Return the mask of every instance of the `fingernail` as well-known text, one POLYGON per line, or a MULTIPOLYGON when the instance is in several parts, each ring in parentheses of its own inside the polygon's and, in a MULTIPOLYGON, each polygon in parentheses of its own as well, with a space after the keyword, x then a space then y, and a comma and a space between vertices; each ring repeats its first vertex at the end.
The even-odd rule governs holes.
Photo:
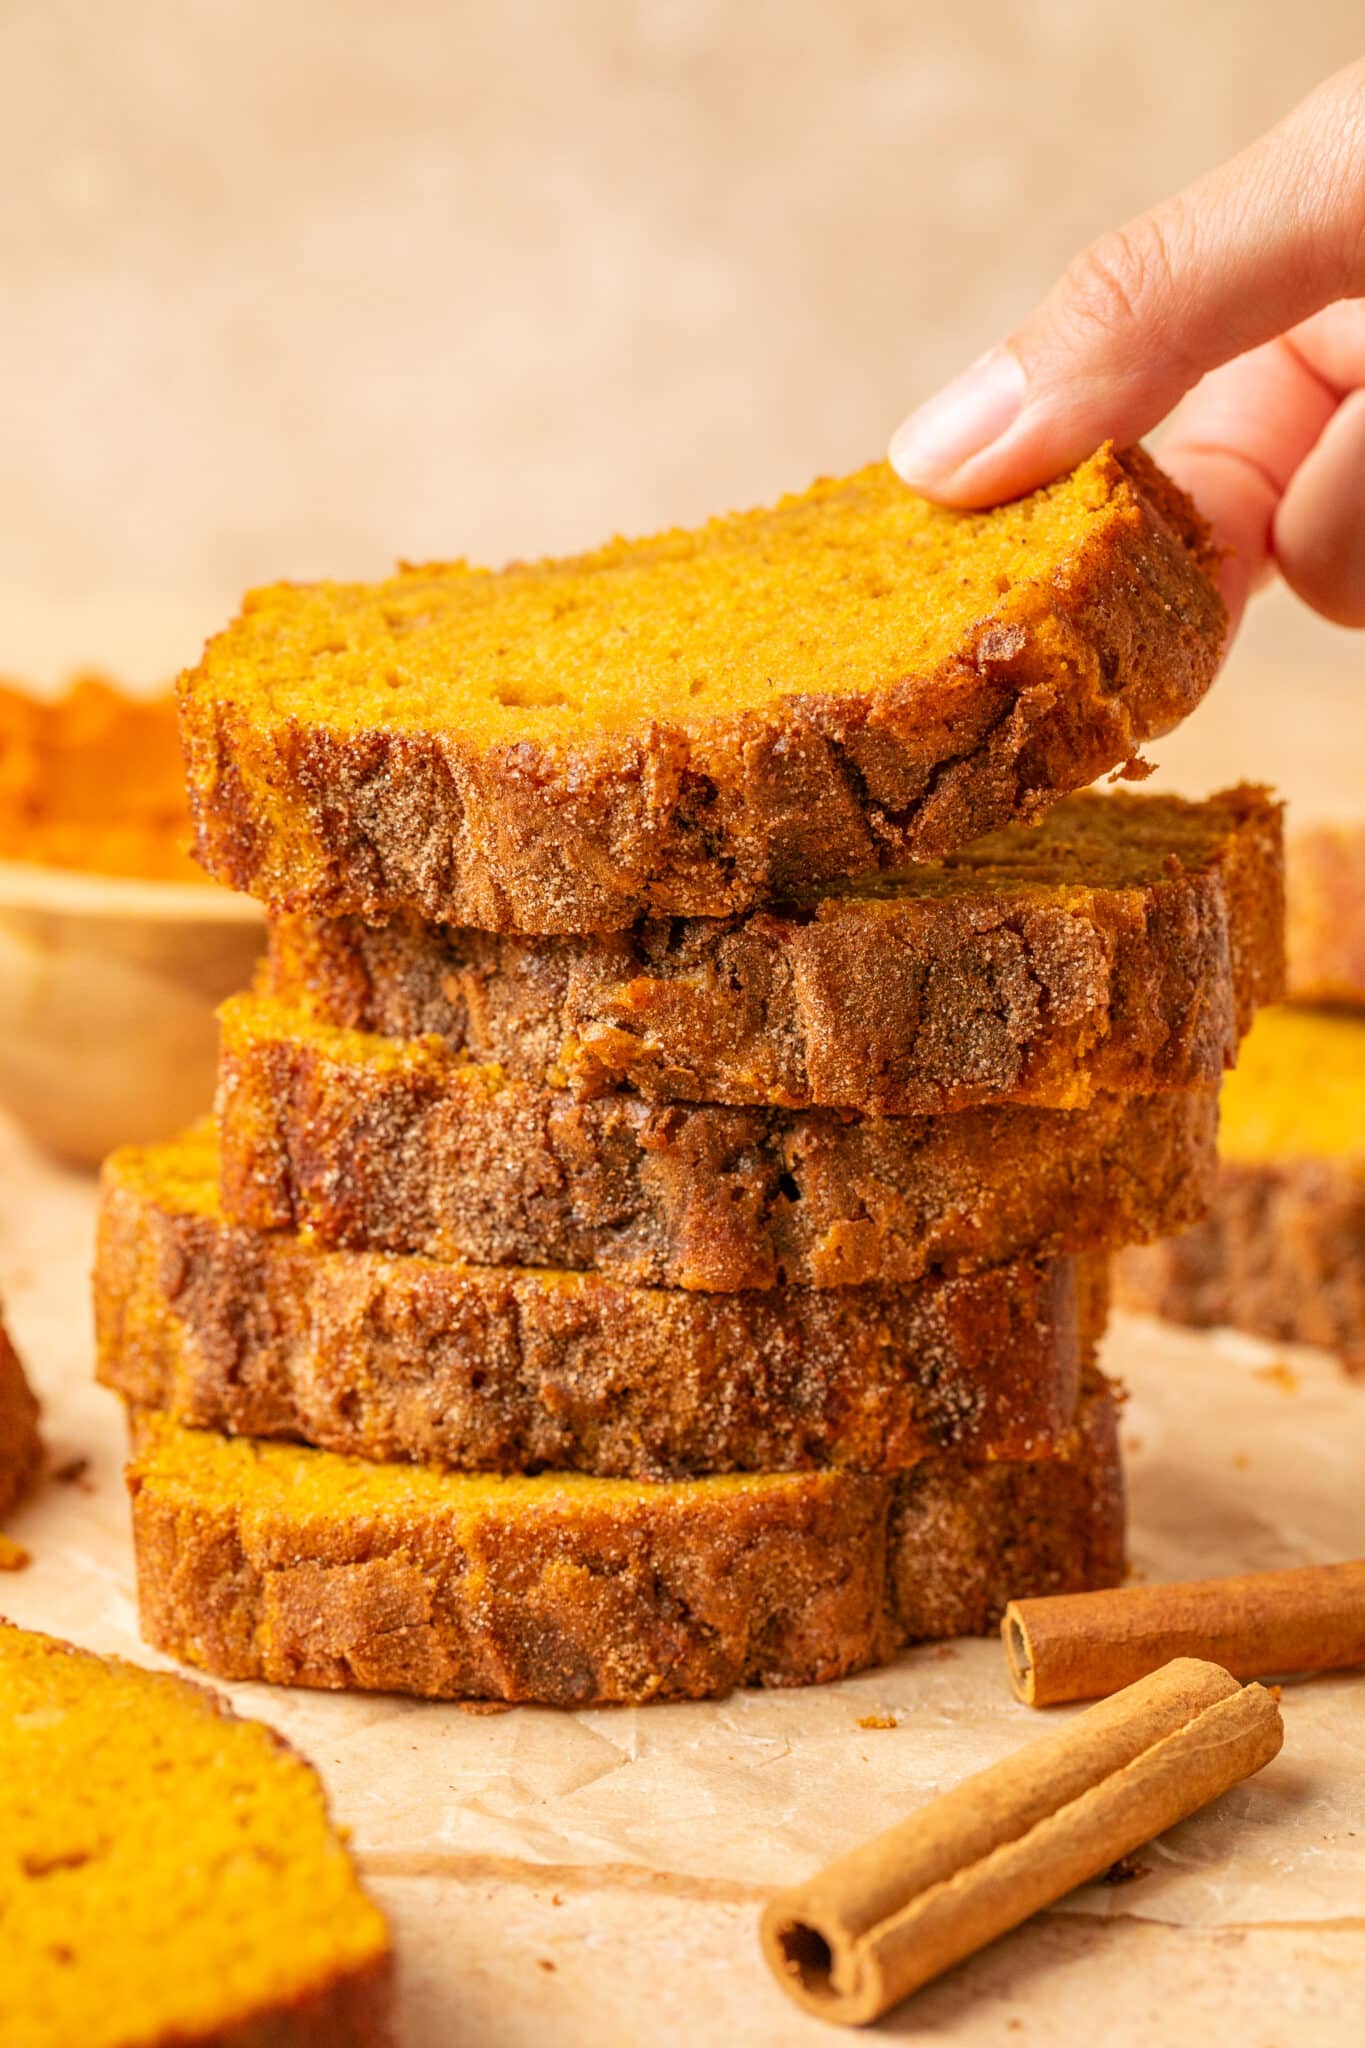
POLYGON ((1025 372, 1017 357, 1008 348, 998 347, 984 355, 906 419, 892 438, 889 453, 891 463, 907 484, 929 488, 939 483, 1004 434, 1022 409, 1026 390, 1025 372))

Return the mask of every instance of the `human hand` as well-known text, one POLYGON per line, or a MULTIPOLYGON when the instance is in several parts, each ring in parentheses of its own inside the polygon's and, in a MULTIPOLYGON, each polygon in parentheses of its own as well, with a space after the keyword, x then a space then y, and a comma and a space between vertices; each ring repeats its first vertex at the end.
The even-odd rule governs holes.
POLYGON ((1269 133, 1221 168, 1083 252, 1024 325, 908 418, 891 441, 891 461, 910 485, 947 505, 979 507, 1022 493, 1069 468, 1105 439, 1131 444, 1177 408, 1160 450, 1161 462, 1194 498, 1227 554, 1220 576, 1235 624, 1250 591, 1276 567, 1302 599, 1337 624, 1365 624, 1365 64, 1360 61, 1328 79, 1269 133))

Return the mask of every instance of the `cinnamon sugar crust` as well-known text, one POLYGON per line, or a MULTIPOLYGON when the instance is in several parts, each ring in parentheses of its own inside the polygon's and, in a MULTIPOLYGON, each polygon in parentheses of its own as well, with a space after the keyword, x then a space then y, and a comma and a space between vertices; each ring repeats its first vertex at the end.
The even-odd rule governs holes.
POLYGON ((583 1100, 629 1087, 649 1100, 838 1107, 883 1114, 938 1114, 997 1100, 1071 1109, 1104 1092, 1145 1092, 1218 1080, 1258 1006, 1283 993, 1283 867, 1279 808, 1261 791, 1241 788, 1198 805, 1167 797, 1086 794, 1062 800, 1038 827, 1013 827, 940 861, 803 894, 740 918, 656 920, 600 938, 526 938, 402 920, 386 927, 305 913, 273 919, 261 990, 324 1024, 400 1038, 436 1035, 452 1050, 541 1086, 566 1087, 583 1100))
POLYGON ((1090 1363, 1105 1320, 1104 1260, 1039 1260, 968 1277, 853 1289, 790 1288, 726 1295, 631 1287, 597 1273, 472 1266, 366 1252, 327 1253, 301 1238, 253 1231, 224 1221, 217 1200, 213 1138, 200 1132, 173 1146, 125 1149, 107 1162, 102 1179, 95 1277, 98 1377, 135 1405, 160 1409, 186 1425, 256 1436, 288 1436, 357 1457, 509 1472, 553 1468, 652 1480, 734 1470, 896 1470, 949 1449, 970 1459, 1041 1457, 1071 1429, 1082 1367, 1090 1363))
POLYGON ((240 997, 224 1006, 218 1113, 223 1213, 252 1228, 306 1230, 327 1246, 405 1251, 482 1263, 592 1267, 635 1284, 718 1290, 914 1281, 933 1271, 959 1272, 1143 1240, 1193 1222, 1206 1208, 1215 1166, 1217 1091, 1209 1086, 1150 1096, 1106 1096, 1070 1112, 999 1105, 940 1117, 857 1117, 839 1112, 652 1105, 624 1095, 585 1103, 455 1058, 436 1040, 400 1042, 325 1029, 261 998, 240 997))

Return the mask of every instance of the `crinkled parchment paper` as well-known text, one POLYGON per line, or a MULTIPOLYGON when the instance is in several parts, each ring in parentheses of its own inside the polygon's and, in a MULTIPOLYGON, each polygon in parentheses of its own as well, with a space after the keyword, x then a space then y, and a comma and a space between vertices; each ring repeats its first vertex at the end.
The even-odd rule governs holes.
MULTIPOLYGON (((753 1925, 764 1888, 797 1877, 1053 1723, 1013 1703, 998 1643, 967 1642, 912 1651, 893 1668, 821 1690, 740 1694, 718 1703, 568 1714, 526 1709, 490 1714, 388 1698, 230 1688, 239 1710, 272 1721, 319 1767, 400 1938, 407 2048, 453 2043, 783 2042, 825 2035, 782 1999, 759 1963, 753 1925)), ((960 2041, 1184 2041, 1284 2044, 1305 2025, 1314 2043, 1359 2040, 1365 1993, 1365 1678, 1341 1675, 1287 1688, 1285 1752, 1264 1773, 1140 1854, 1130 1882, 1091 1886, 905 2007, 892 2030, 960 2041)), ((1112 1332, 1106 1364, 1127 1383, 1134 1569, 1152 1580, 1365 1554, 1365 1392, 1317 1355, 1280 1353, 1236 1337, 1197 1338, 1129 1319, 1112 1332)), ((0 1612, 91 1646, 157 1662, 137 1641, 118 1404, 92 1385, 86 1295, 93 1190, 0 1132, 0 1269, 12 1330, 43 1397, 53 1465, 86 1458, 85 1469, 50 1479, 9 1528, 33 1553, 28 1570, 0 1580, 0 1612)))

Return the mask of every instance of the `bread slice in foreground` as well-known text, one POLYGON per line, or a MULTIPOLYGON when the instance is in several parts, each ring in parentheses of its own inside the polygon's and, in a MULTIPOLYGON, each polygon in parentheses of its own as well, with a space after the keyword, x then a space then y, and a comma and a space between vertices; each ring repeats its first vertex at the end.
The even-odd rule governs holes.
POLYGON ((1245 1044, 1242 1065, 1226 1085, 1221 1140, 1222 1158, 1214 1207, 1206 1220, 1179 1237, 1124 1253, 1115 1263, 1117 1295, 1123 1306, 1201 1327, 1228 1324, 1274 1341, 1296 1341, 1336 1350, 1352 1371, 1365 1372, 1365 1015, 1284 1007, 1263 1012, 1245 1044))
POLYGON ((87 1652, 0 1620, 0 2039, 14 2048, 384 2048, 393 2041, 390 1937, 383 1917, 362 1890, 352 1861, 328 1816, 324 1790, 312 1769, 265 1725, 237 1718, 215 1694, 188 1681, 87 1652))
POLYGON ((0 1322, 0 1515, 4 1515, 25 1494, 41 1463, 42 1450, 38 1425, 39 1407, 4 1325, 0 1322))
POLYGON ((1287 941, 1289 994, 1299 1003, 1365 1006, 1365 822, 1305 828, 1292 833, 1287 846, 1287 941))
POLYGON ((367 1463, 317 1450, 183 1429, 154 1413, 135 1417, 131 1488, 141 1627, 153 1646, 228 1678, 568 1706, 710 1696, 744 1684, 789 1685, 829 1680, 888 1658, 908 1640, 989 1630, 1010 1597, 1110 1585, 1123 1573, 1122 1485, 1112 1394, 1100 1382, 1084 1399, 1075 1432, 1058 1457, 1036 1463, 930 1459, 894 1478, 833 1472, 715 1477, 656 1485, 562 1474, 494 1479, 367 1463))
POLYGON ((218 1118, 224 1214, 258 1229, 307 1229, 328 1246, 406 1251, 484 1263, 596 1268, 628 1282, 709 1290, 913 1281, 934 1270, 962 1271, 1143 1240, 1183 1226, 1204 1212, 1215 1171, 1217 1091, 1210 1086, 1150 1096, 1101 1097, 1084 1109, 1055 1111, 999 1106, 934 1118, 858 1118, 839 1112, 653 1105, 622 1095, 585 1103, 461 1060, 437 1040, 399 1041, 323 1028, 268 1000, 243 996, 223 1006, 218 1118))
POLYGON ((1104 449, 1046 490, 984 514, 931 507, 881 463, 760 510, 566 560, 484 571, 457 564, 412 566, 387 583, 284 585, 255 592, 181 685, 181 711, 199 856, 211 873, 275 904, 382 919, 396 913, 486 929, 568 933, 623 929, 643 914, 725 916, 809 883, 943 854, 1096 779, 1192 710, 1216 672, 1226 628, 1208 536, 1191 504, 1142 452, 1104 449))
POLYGON ((1107 1092, 1149 1092, 1219 1079, 1257 1007, 1283 995, 1283 871, 1279 807, 1261 790, 1237 789, 1199 805, 1171 797, 1084 794, 1063 800, 1038 827, 1013 827, 939 861, 804 893, 743 918, 657 921, 598 939, 526 938, 406 921, 385 927, 303 913, 273 921, 261 989, 325 1024, 402 1038, 436 1034, 451 1048, 540 1085, 565 1086, 584 1099, 628 1086, 651 1100, 837 1107, 883 1114, 938 1114, 997 1100, 1070 1109, 1107 1092))
POLYGON ((596 1273, 463 1265, 365 1252, 325 1252, 301 1238, 228 1225, 218 1208, 214 1140, 204 1131, 171 1146, 123 1149, 102 1174, 95 1279, 98 1376, 136 1405, 158 1408, 186 1424, 255 1436, 285 1435, 354 1456, 510 1472, 554 1468, 632 1478, 831 1466, 882 1472, 949 1448, 968 1458, 1041 1456, 1072 1427, 1082 1366, 1091 1362, 1105 1319, 1104 1260, 1042 1260, 961 1278, 858 1289, 777 1289, 728 1295, 630 1287, 596 1273))

